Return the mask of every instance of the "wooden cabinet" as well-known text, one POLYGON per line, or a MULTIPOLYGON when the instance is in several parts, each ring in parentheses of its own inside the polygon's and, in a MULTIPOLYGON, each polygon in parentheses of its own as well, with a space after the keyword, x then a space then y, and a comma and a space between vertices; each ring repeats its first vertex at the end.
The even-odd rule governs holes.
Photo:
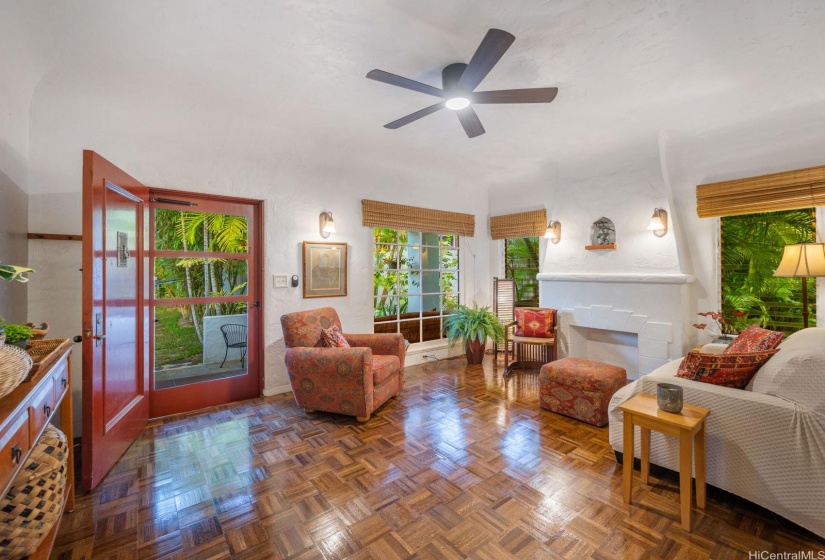
MULTIPOLYGON (((31 381, 23 383, 7 396, 0 398, 0 487, 3 497, 7 492, 13 479, 26 462, 31 451, 46 425, 59 411, 61 428, 68 440, 68 461, 66 495, 64 511, 74 510, 74 469, 70 355, 72 346, 69 340, 56 350, 60 355, 51 367, 37 373, 31 381)), ((48 558, 60 526, 58 521, 35 554, 29 559, 48 558)))

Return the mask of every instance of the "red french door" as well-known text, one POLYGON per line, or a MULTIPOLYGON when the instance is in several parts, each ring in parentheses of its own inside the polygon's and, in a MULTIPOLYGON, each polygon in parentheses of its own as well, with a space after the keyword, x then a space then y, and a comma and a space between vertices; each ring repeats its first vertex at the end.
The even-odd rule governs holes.
POLYGON ((82 355, 83 365, 82 381, 83 395, 82 484, 85 491, 94 488, 117 461, 146 425, 149 413, 147 355, 144 337, 147 320, 144 304, 143 219, 148 189, 114 165, 92 151, 83 151, 83 182, 82 315, 83 337, 82 355))
POLYGON ((151 283, 148 296, 150 376, 150 417, 165 416, 260 396, 262 391, 262 308, 261 297, 262 263, 261 248, 262 207, 260 201, 201 195, 183 192, 151 189, 147 217, 149 236, 146 251, 146 265, 151 283))

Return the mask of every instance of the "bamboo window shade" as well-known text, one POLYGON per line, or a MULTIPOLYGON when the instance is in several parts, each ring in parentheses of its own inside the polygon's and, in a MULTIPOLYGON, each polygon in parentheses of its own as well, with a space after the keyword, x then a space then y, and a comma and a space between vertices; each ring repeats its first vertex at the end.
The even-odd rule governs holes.
POLYGON ((437 210, 362 199, 362 222, 364 226, 396 229, 446 234, 457 234, 462 236, 473 237, 475 228, 475 219, 474 215, 437 210))
POLYGON ((736 180, 698 185, 696 189, 697 213, 699 217, 716 217, 805 208, 825 205, 825 166, 815 167, 736 180))
POLYGON ((528 237, 542 237, 546 231, 547 227, 546 209, 518 213, 490 217, 490 230, 491 238, 495 240, 502 239, 508 239, 528 237))

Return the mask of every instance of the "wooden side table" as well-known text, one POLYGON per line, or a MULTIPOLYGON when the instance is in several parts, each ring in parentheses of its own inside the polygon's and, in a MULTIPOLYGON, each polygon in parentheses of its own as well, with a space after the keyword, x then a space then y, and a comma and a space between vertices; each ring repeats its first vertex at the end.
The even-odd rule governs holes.
POLYGON ((680 499, 682 528, 687 531, 691 531, 691 511, 692 455, 695 440, 695 461, 696 499, 697 507, 704 508, 706 503, 705 442, 706 437, 705 422, 710 410, 687 404, 679 414, 664 412, 658 408, 656 397, 648 394, 637 394, 618 407, 624 412, 623 457, 623 482, 624 502, 630 504, 631 499, 634 457, 634 426, 639 426, 641 433, 641 482, 648 485, 650 468, 650 431, 652 430, 679 438, 680 445, 680 499))

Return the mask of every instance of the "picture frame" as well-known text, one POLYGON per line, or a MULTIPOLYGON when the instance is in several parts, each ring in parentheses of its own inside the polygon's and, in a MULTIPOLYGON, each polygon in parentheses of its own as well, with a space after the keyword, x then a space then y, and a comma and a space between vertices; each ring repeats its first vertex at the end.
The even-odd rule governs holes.
POLYGON ((303 293, 303 298, 342 297, 347 296, 347 243, 303 241, 303 272, 304 276, 303 293))

